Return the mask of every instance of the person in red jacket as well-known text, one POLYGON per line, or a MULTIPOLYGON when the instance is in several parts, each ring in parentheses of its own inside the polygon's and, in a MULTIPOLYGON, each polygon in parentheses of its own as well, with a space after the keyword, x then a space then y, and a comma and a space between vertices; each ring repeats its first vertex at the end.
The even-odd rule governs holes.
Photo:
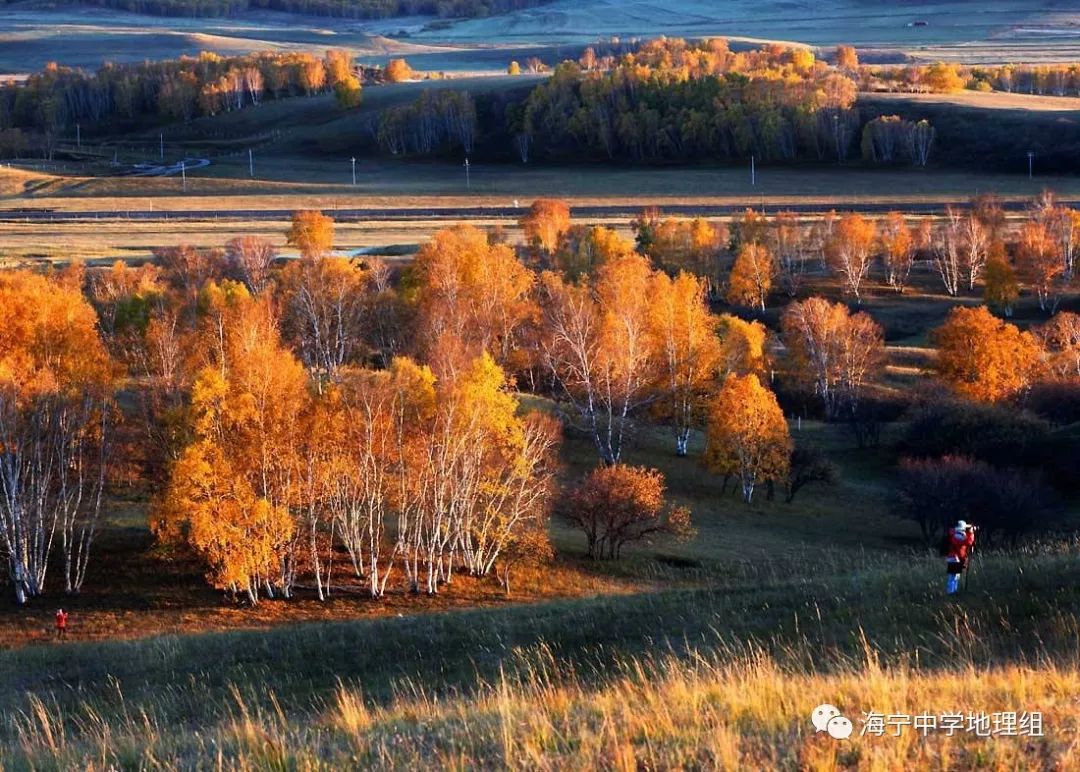
POLYGON ((946 536, 947 594, 955 594, 959 589, 961 575, 967 568, 969 559, 975 543, 975 527, 960 520, 954 528, 946 536))
POLYGON ((66 634, 68 615, 69 614, 62 609, 58 609, 56 613, 56 635, 58 640, 66 640, 66 634))

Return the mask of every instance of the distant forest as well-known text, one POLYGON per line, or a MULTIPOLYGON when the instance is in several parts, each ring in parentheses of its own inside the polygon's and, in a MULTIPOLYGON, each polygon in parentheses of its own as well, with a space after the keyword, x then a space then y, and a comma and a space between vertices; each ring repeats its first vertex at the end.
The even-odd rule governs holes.
MULTIPOLYGON (((197 18, 202 17, 224 17, 252 10, 267 10, 330 17, 354 19, 379 19, 400 16, 431 15, 446 18, 470 18, 494 15, 541 5, 552 0, 80 0, 71 5, 86 5, 156 16, 197 18)), ((7 0, 0 0, 0 5, 6 4, 7 0)))
MULTIPOLYGON (((521 81, 520 87, 479 91, 417 89, 415 100, 357 114, 353 129, 325 139, 316 152, 426 157, 508 163, 607 163, 658 164, 712 162, 857 163, 922 166, 930 164, 1024 171, 1031 151, 1040 170, 1080 171, 1080 124, 1052 112, 996 109, 881 98, 874 91, 952 92, 1006 87, 1031 93, 1078 93, 1080 69, 1075 65, 978 69, 936 64, 888 71, 860 65, 852 48, 840 46, 830 62, 805 48, 773 44, 736 52, 722 39, 692 42, 668 38, 644 42, 613 42, 585 50, 579 60, 557 63, 549 79, 521 81)), ((0 158, 53 155, 62 136, 70 137, 75 123, 102 132, 138 129, 255 107, 267 100, 334 92, 344 110, 360 104, 362 85, 412 78, 405 60, 395 60, 377 73, 360 72, 345 51, 268 53, 227 57, 209 53, 165 61, 106 65, 94 71, 50 65, 21 83, 0 84, 0 158)), ((549 65, 534 57, 522 63, 508 62, 509 73, 545 71, 549 65)))
MULTIPOLYGON (((734 51, 721 39, 690 42, 666 37, 626 50, 586 49, 579 61, 557 64, 551 78, 535 86, 477 94, 422 93, 412 104, 391 106, 364 123, 369 151, 398 156, 472 156, 475 160, 529 163, 610 162, 648 164, 723 161, 791 163, 858 162, 876 165, 939 165, 1026 171, 1029 151, 1035 154, 1038 171, 1080 172, 1080 122, 1057 113, 944 102, 940 104, 881 98, 875 92, 947 93, 996 91, 1057 96, 1080 96, 1080 63, 970 67, 942 63, 886 68, 859 64, 855 49, 842 45, 825 61, 809 49, 772 44, 754 50, 734 51)), ((525 65, 534 73, 544 66, 532 60, 525 65)), ((521 63, 512 62, 507 71, 521 71, 521 63)))
POLYGON ((322 56, 301 52, 265 53, 226 57, 211 53, 156 62, 107 65, 92 73, 53 64, 30 76, 23 85, 16 82, 0 85, 0 157, 19 157, 29 153, 51 156, 59 135, 75 125, 117 121, 138 127, 161 121, 184 121, 255 106, 264 100, 323 93, 333 91, 344 106, 359 104, 361 86, 349 53, 331 49, 322 56))

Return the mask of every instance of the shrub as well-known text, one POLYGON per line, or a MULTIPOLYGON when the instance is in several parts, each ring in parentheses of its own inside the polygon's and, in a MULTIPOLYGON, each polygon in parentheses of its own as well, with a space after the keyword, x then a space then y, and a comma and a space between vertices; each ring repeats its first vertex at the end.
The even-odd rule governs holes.
POLYGON ((656 535, 689 536, 691 532, 689 510, 681 507, 669 507, 664 500, 665 485, 662 473, 654 469, 617 464, 597 468, 587 475, 566 497, 560 508, 562 516, 585 533, 587 540, 587 556, 596 559, 618 558, 625 544, 644 540, 656 535))
POLYGON ((835 484, 839 478, 839 468, 820 451, 814 448, 796 447, 791 455, 785 501, 790 504, 799 490, 809 484, 819 482, 829 485, 835 484))
POLYGON ((982 527, 984 540, 1003 538, 1014 543, 1022 536, 1045 525, 1054 497, 1038 475, 1016 470, 999 470, 982 461, 963 456, 948 455, 935 459, 903 459, 900 464, 899 483, 905 516, 917 523, 927 544, 933 544, 956 520, 965 519, 982 527))
POLYGON ((883 424, 895 422, 902 417, 909 405, 909 396, 903 393, 894 394, 882 392, 877 394, 864 396, 852 408, 847 418, 848 427, 859 448, 875 447, 879 445, 883 424))
POLYGON ((1080 422, 1080 379, 1045 381, 1035 384, 1025 399, 1025 407, 1034 414, 1054 424, 1065 425, 1080 422))
POLYGON ((962 454, 998 466, 1033 466, 1044 455, 1050 439, 1050 427, 1048 423, 1029 413, 1009 408, 984 404, 949 401, 941 401, 925 406, 916 412, 900 445, 901 453, 917 457, 937 457, 962 454))

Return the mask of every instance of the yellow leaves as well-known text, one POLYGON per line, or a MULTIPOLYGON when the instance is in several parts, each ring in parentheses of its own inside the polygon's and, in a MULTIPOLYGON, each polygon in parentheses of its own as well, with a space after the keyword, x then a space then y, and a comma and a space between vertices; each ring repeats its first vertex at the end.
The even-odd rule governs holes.
POLYGON ((871 261, 872 251, 876 238, 876 227, 874 222, 856 213, 852 213, 841 217, 834 227, 832 235, 825 244, 825 253, 830 266, 843 276, 846 288, 858 298, 862 281, 868 273, 871 261))
POLYGON ((1062 290, 1058 285, 1065 270, 1065 263, 1055 245, 1049 229, 1045 223, 1034 221, 1027 221, 1021 228, 1018 241, 1017 260, 1019 271, 1026 282, 1033 286, 1039 296, 1040 306, 1046 309, 1050 297, 1062 290))
POLYGON ((884 220, 881 237, 881 246, 887 257, 897 258, 908 255, 914 247, 914 237, 902 213, 893 211, 889 213, 884 220))
POLYGON ((708 309, 705 299, 705 281, 683 272, 673 279, 658 271, 654 276, 649 294, 653 301, 649 310, 651 332, 658 350, 657 387, 664 396, 656 404, 661 414, 674 419, 677 429, 690 426, 691 419, 696 416, 702 396, 709 391, 718 370, 722 356, 722 345, 717 333, 719 321, 708 309))
POLYGON ((565 201, 553 199, 536 199, 528 212, 520 221, 520 226, 524 232, 527 241, 534 243, 549 254, 554 252, 561 236, 570 228, 570 207, 565 201))
POLYGON ((239 586, 243 588, 276 570, 280 557, 279 550, 293 536, 294 524, 286 506, 274 504, 257 495, 249 481, 233 473, 227 457, 211 442, 201 441, 189 447, 174 467, 172 484, 155 531, 159 538, 175 540, 182 537, 202 556, 209 566, 208 578, 215 587, 222 588, 239 586))
POLYGON ((647 248, 648 255, 669 271, 686 270, 713 283, 717 280, 717 255, 726 245, 729 235, 725 226, 711 223, 701 218, 689 220, 668 219, 661 221, 657 217, 651 225, 651 238, 647 248))
POLYGON ((991 243, 984 272, 984 299, 990 305, 995 306, 1004 311, 1006 316, 1011 316, 1013 303, 1019 298, 1019 285, 1014 268, 1008 257, 1004 244, 1000 240, 996 240, 991 243))
POLYGON ((793 47, 790 51, 791 64, 794 69, 802 74, 810 73, 814 68, 816 61, 813 51, 809 48, 797 47, 793 47))
POLYGON ((608 377, 626 384, 634 384, 628 388, 635 390, 650 379, 650 367, 654 360, 654 352, 648 327, 648 316, 651 300, 649 293, 653 272, 647 259, 636 254, 609 262, 599 270, 594 290, 600 315, 599 335, 596 356, 601 368, 608 373, 608 377))
POLYGON ((204 314, 214 313, 219 314, 224 312, 228 309, 237 307, 250 298, 250 294, 245 285, 239 282, 226 279, 219 283, 212 281, 203 286, 199 293, 199 313, 204 314))
POLYGON ((802 381, 805 387, 823 400, 827 417, 836 417, 840 408, 854 406, 865 383, 878 369, 884 357, 883 330, 867 313, 850 314, 846 306, 817 297, 805 300, 792 303, 786 308, 782 321, 783 337, 788 353, 789 364, 788 373, 795 381, 802 381))
POLYGON ((718 333, 722 343, 720 360, 716 372, 719 378, 723 379, 732 374, 745 375, 750 373, 760 375, 764 372, 766 362, 765 349, 769 331, 759 321, 750 322, 729 314, 725 314, 718 318, 718 333))
POLYGON ((939 377, 960 394, 978 401, 995 402, 1013 398, 1030 385, 1040 365, 1041 352, 1038 342, 1032 335, 996 318, 983 306, 975 308, 956 307, 951 311, 944 325, 933 331, 932 338, 939 349, 935 367, 939 377))
POLYGON ((333 246, 334 236, 334 220, 318 211, 306 210, 296 212, 286 236, 288 244, 297 248, 303 258, 318 258, 329 254, 333 246))
POLYGON ((744 241, 737 255, 729 278, 727 296, 728 301, 733 304, 765 309, 767 298, 777 271, 776 261, 770 250, 762 244, 744 241))
POLYGON ((965 82, 958 69, 957 65, 949 63, 938 62, 925 69, 922 75, 923 82, 931 91, 945 93, 959 91, 964 88, 965 82))
POLYGON ((211 284, 203 292, 206 310, 201 335, 214 343, 206 353, 207 362, 193 382, 190 400, 192 441, 170 471, 169 486, 158 514, 161 538, 184 539, 209 564, 209 577, 216 586, 252 591, 280 563, 281 551, 292 536, 294 525, 290 509, 298 504, 303 423, 310 406, 307 373, 293 355, 281 345, 266 298, 252 299, 243 285, 227 281, 220 286, 211 284))
POLYGON ((858 55, 854 47, 849 45, 838 45, 836 51, 836 65, 838 69, 845 70, 856 70, 859 65, 858 55))
POLYGON ((1080 315, 1071 312, 1064 311, 1056 313, 1053 318, 1034 331, 1046 351, 1050 371, 1059 378, 1073 378, 1080 377, 1080 315))
POLYGON ((760 383, 756 375, 729 376, 710 407, 707 434, 707 444, 702 463, 712 471, 727 475, 737 475, 743 480, 744 496, 749 502, 757 482, 782 480, 787 475, 792 445, 786 421, 774 394, 760 383))
POLYGON ((415 267, 420 284, 417 291, 420 333, 417 348, 426 353, 440 375, 485 351, 493 355, 500 364, 506 364, 515 347, 516 339, 522 327, 539 314, 531 295, 536 276, 518 260, 512 249, 504 244, 490 243, 486 233, 473 226, 459 226, 439 231, 419 252, 415 267))
POLYGON ((391 381, 398 393, 407 399, 406 404, 412 405, 415 413, 422 418, 429 417, 434 409, 436 394, 435 388, 436 380, 435 375, 427 365, 420 365, 411 359, 404 357, 398 357, 393 360, 390 369, 391 381))
POLYGON ((602 266, 597 275, 596 285, 596 293, 603 309, 610 314, 623 315, 627 309, 643 309, 649 304, 648 291, 653 271, 647 259, 635 253, 617 258, 602 266))
POLYGON ((406 81, 414 77, 414 73, 411 67, 404 58, 396 58, 388 61, 384 71, 384 76, 387 82, 392 83, 396 83, 406 81))
POLYGON ((358 262, 347 258, 325 255, 317 259, 306 259, 292 263, 281 273, 280 294, 285 313, 284 326, 304 362, 312 372, 324 377, 332 377, 340 367, 359 358, 365 350, 362 335, 371 296, 371 272, 358 262))
POLYGON ((514 422, 517 408, 517 400, 507 389, 505 375, 489 354, 484 353, 474 361, 461 377, 452 384, 453 393, 460 401, 463 413, 469 421, 488 428, 498 434, 505 434, 514 422))
POLYGON ((630 256, 635 253, 635 245, 612 228, 601 226, 575 226, 565 235, 560 248, 555 256, 555 261, 560 271, 568 278, 572 280, 595 273, 600 267, 610 261, 630 256))
POLYGON ((21 403, 46 395, 73 397, 88 391, 103 397, 112 386, 116 371, 98 334, 96 314, 76 287, 67 286, 54 279, 27 272, 17 271, 0 274, 0 371, 6 388, 14 390, 15 398, 21 403))
POLYGON ((220 412, 225 398, 228 392, 228 384, 220 371, 212 368, 204 368, 197 376, 192 387, 191 404, 194 417, 194 428, 197 434, 205 436, 210 434, 220 412))

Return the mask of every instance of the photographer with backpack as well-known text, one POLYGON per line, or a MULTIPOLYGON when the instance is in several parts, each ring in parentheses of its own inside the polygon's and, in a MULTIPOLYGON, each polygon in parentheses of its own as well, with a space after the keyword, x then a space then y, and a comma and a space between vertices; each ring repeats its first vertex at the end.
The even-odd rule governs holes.
POLYGON ((976 527, 961 520, 953 528, 946 532, 942 547, 942 551, 946 559, 947 582, 946 589, 949 595, 956 594, 960 588, 960 579, 968 568, 971 556, 974 550, 976 527))

